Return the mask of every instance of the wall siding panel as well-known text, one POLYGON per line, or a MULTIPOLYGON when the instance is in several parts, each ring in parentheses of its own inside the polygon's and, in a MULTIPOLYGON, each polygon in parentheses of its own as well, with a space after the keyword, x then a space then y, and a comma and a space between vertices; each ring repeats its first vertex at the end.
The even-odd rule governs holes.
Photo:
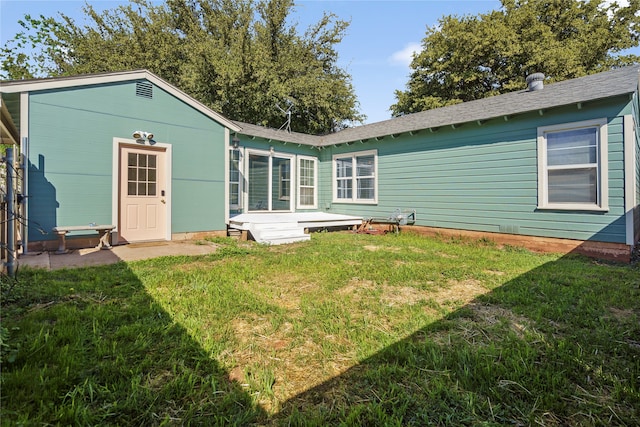
POLYGON ((592 104, 579 110, 575 106, 562 108, 540 115, 536 113, 515 117, 506 122, 497 118, 481 126, 474 123, 468 123, 457 129, 444 128, 432 133, 425 131, 413 136, 404 134, 394 139, 386 138, 382 141, 326 148, 322 153, 320 205, 329 205, 332 212, 373 217, 388 217, 396 208, 417 210, 417 225, 488 232, 503 232, 523 235, 617 242, 625 242, 622 114, 629 109, 628 100, 619 99, 592 104), (537 209, 537 127, 592 119, 608 117, 609 212, 543 211, 537 209), (332 175, 331 160, 333 154, 378 149, 378 205, 332 203, 332 175))
POLYGON ((30 228, 29 241, 54 239, 50 229, 55 226, 97 223, 112 223, 112 161, 113 137, 131 142, 133 130, 153 131, 155 142, 172 145, 172 220, 171 229, 172 233, 224 230, 224 175, 224 127, 157 87, 153 86, 153 100, 135 96, 135 81, 31 93, 29 98, 30 120, 29 136, 30 210, 32 225, 38 224, 50 234, 43 235, 30 228))

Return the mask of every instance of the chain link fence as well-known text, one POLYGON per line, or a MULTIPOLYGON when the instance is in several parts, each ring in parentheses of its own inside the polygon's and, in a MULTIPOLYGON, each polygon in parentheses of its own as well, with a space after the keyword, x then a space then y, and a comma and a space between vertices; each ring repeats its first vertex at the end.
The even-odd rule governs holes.
POLYGON ((17 202, 17 196, 20 192, 22 187, 22 171, 19 167, 19 153, 16 147, 3 145, 0 155, 3 160, 0 164, 0 259, 3 273, 7 273, 7 263, 11 262, 15 262, 21 243, 22 226, 21 223, 21 204, 17 202), (12 164, 7 161, 8 148, 13 148, 13 162, 12 164), (11 193, 8 188, 9 182, 12 182, 13 188, 11 193), (9 251, 13 247, 13 254, 9 251), (9 179, 10 174, 13 179, 9 179), (13 197, 8 196, 13 193, 13 197), (11 243, 9 239, 13 240, 11 243))
MULTIPOLYGON (((7 198, 7 165, 3 160, 0 164, 0 260, 2 263, 2 272, 4 273, 8 256, 7 249, 7 236, 8 218, 7 211, 8 213, 7 198)), ((4 157, 6 148, 5 146, 1 146, 2 150, 0 157, 4 157)))

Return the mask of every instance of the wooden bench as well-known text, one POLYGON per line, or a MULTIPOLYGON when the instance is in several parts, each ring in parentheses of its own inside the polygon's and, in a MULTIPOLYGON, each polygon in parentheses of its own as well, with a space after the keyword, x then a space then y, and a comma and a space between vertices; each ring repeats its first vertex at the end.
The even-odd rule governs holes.
POLYGON ((111 245, 109 241, 110 233, 115 227, 115 225, 96 225, 90 224, 85 226, 71 226, 55 227, 51 230, 58 236, 59 242, 59 246, 56 253, 61 254, 66 253, 66 235, 68 232, 79 231, 97 231, 99 236, 99 242, 96 248, 106 249, 110 249, 111 245))

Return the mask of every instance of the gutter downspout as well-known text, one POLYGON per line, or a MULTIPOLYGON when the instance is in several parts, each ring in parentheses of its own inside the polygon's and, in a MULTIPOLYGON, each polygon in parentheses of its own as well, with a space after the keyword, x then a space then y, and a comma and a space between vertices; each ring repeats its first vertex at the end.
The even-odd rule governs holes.
POLYGON ((229 185, 229 177, 230 175, 229 166, 231 143, 230 131, 229 128, 225 127, 224 132, 224 141, 223 145, 224 151, 224 156, 223 154, 224 162, 224 216, 225 228, 228 229, 230 216, 230 207, 229 198, 230 194, 229 185))
POLYGON ((635 139, 635 123, 632 115, 625 115, 623 118, 623 149, 624 155, 623 159, 624 169, 624 190, 625 232, 626 236, 625 243, 631 247, 635 246, 635 230, 637 225, 634 222, 636 209, 638 209, 636 197, 636 173, 635 169, 636 165, 635 139))
POLYGON ((29 171, 29 92, 22 92, 20 95, 20 142, 21 166, 23 169, 22 196, 23 212, 22 254, 28 254, 29 232, 29 171))

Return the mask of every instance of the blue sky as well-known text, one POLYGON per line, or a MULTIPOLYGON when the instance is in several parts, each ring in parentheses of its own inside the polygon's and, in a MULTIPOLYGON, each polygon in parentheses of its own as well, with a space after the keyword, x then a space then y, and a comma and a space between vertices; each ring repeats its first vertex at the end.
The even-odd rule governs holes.
MULTIPOLYGON (((389 107, 395 102, 394 91, 405 87, 410 71, 409 65, 412 50, 418 48, 428 26, 435 26, 439 17, 446 15, 462 15, 483 13, 501 7, 498 0, 350 0, 297 0, 293 18, 297 23, 300 33, 321 18, 324 11, 331 12, 340 18, 351 22, 346 35, 341 44, 337 46, 339 54, 339 65, 350 73, 362 113, 367 115, 367 124, 390 118, 389 107)), ((82 22, 84 1, 76 0, 54 1, 28 0, 0 0, 0 41, 2 45, 20 30, 17 20, 28 14, 35 15, 56 16, 58 11, 76 19, 77 24, 82 22)), ((125 2, 110 0, 90 1, 96 9, 114 8, 125 2)), ((640 47, 632 51, 640 55, 640 47)))

